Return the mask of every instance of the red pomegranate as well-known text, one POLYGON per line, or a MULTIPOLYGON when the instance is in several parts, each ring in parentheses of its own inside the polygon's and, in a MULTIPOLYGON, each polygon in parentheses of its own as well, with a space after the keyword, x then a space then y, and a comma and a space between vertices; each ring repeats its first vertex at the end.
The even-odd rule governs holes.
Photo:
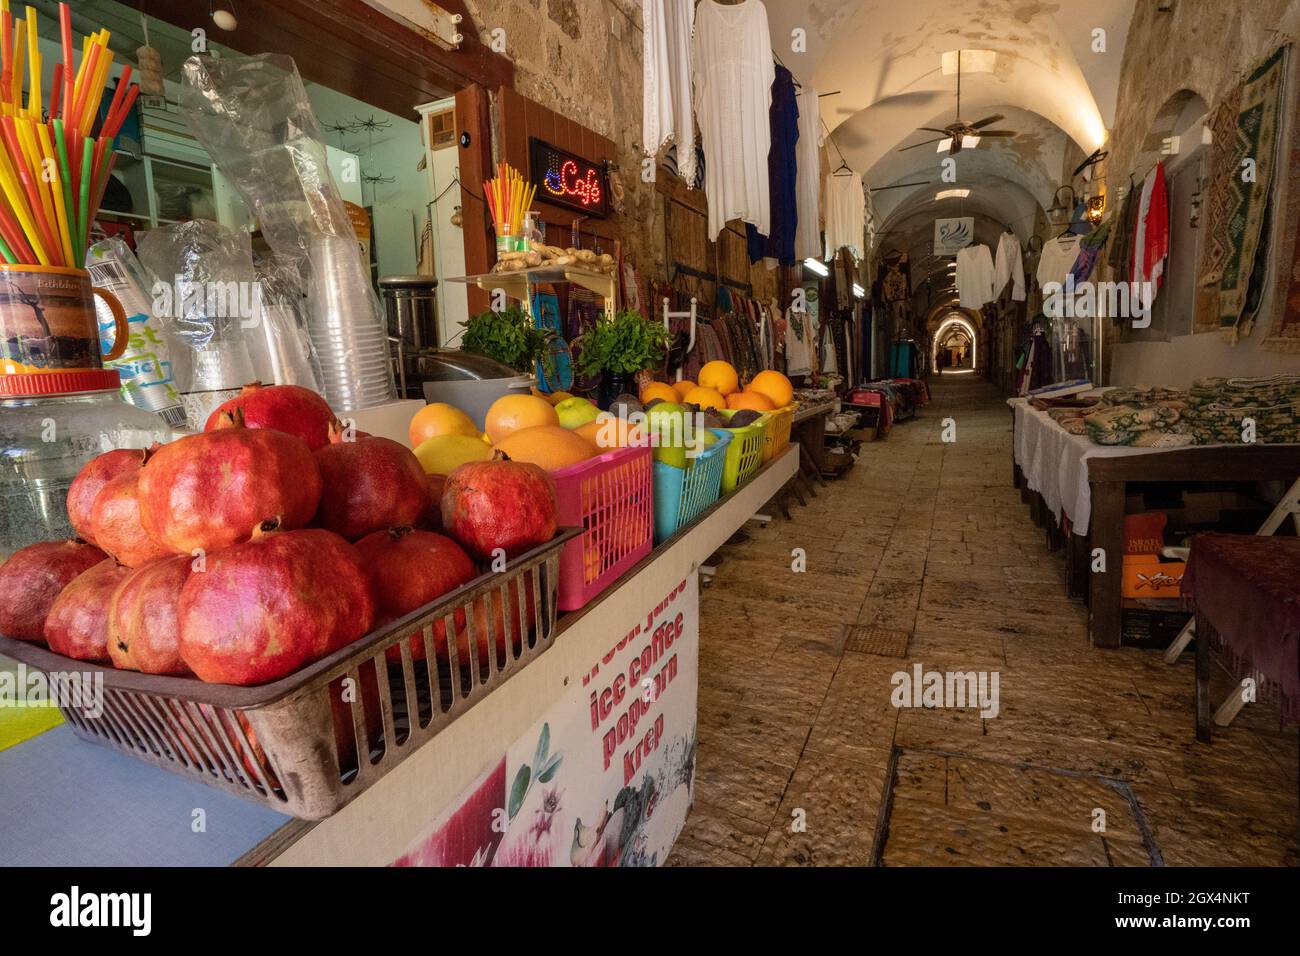
POLYGON ((251 429, 240 426, 238 410, 228 427, 181 438, 164 446, 151 456, 141 471, 137 492, 141 523, 150 537, 173 553, 190 554, 199 549, 210 552, 249 540, 254 528, 273 519, 285 530, 303 527, 312 518, 320 498, 321 478, 314 456, 302 439, 271 429, 251 429))
POLYGON ((108 611, 109 634, 108 653, 115 667, 147 673, 181 676, 191 673, 179 656, 177 609, 181 589, 190 576, 193 559, 188 555, 161 557, 132 570, 111 595, 108 611))
POLYGON ((445 483, 446 475, 426 475, 430 497, 430 503, 423 519, 419 526, 423 529, 438 532, 442 532, 441 499, 445 483))
POLYGON ((303 440, 313 451, 329 443, 329 430, 336 417, 322 396, 306 388, 294 385, 263 386, 259 381, 243 386, 239 395, 216 408, 206 422, 204 430, 208 431, 229 426, 237 409, 242 412, 245 426, 254 429, 272 429, 293 435, 303 440))
POLYGON ((205 572, 192 574, 182 589, 178 611, 181 658, 201 680, 249 686, 277 680, 361 637, 373 627, 374 607, 355 548, 331 532, 319 529, 278 532, 273 521, 258 528, 251 541, 208 555, 205 572))
POLYGON ((131 449, 116 449, 97 456, 83 466, 69 487, 66 502, 68 514, 72 528, 81 539, 95 545, 91 524, 91 512, 96 498, 108 481, 121 475, 139 470, 144 460, 144 451, 131 449))
MULTIPOLYGON (((380 626, 415 610, 473 579, 477 572, 470 558, 454 541, 440 534, 406 528, 375 532, 362 538, 356 545, 376 608, 376 626, 380 626)), ((434 627, 434 640, 437 656, 447 659, 445 624, 439 620, 434 627)), ((464 612, 457 612, 456 624, 460 637, 460 661, 468 658, 468 641, 464 634, 464 612)), ((418 634, 409 640, 413 658, 420 661, 426 657, 423 636, 418 634)), ((392 646, 387 652, 389 661, 401 663, 400 648, 392 646)), ((486 648, 486 636, 481 634, 482 647, 486 648)))
POLYGON ((550 540, 556 532, 557 514, 554 485, 548 474, 536 465, 512 461, 502 456, 487 461, 465 463, 447 476, 441 503, 443 528, 479 560, 490 560, 497 548, 503 549, 507 557, 513 557, 550 540))
POLYGON ((68 584, 84 572, 105 560, 107 555, 97 547, 79 541, 67 540, 36 543, 15 552, 0 566, 0 633, 14 639, 40 642, 44 640, 44 625, 52 604, 68 584))
POLYGON ((137 491, 141 470, 137 469, 118 476, 105 484, 96 499, 91 514, 91 530, 99 547, 123 565, 134 568, 156 558, 172 554, 169 550, 150 537, 141 525, 137 491))
POLYGON ((50 608, 44 627, 45 641, 52 651, 77 660, 105 663, 111 662, 108 651, 108 609, 112 593, 132 571, 109 558, 100 562, 77 577, 63 589, 50 608))
POLYGON ((382 437, 370 436, 347 440, 342 429, 336 427, 331 430, 331 444, 314 452, 322 478, 323 488, 313 525, 331 530, 352 542, 370 533, 394 527, 413 526, 425 515, 429 504, 428 482, 419 461, 409 449, 397 442, 382 437))

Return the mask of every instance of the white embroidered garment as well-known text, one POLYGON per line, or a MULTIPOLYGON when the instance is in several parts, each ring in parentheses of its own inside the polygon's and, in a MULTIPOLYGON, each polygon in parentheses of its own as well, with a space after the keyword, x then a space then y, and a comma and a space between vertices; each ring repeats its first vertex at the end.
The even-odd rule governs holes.
POLYGON ((979 309, 994 298, 994 264, 988 247, 982 244, 977 244, 962 248, 958 251, 956 259, 956 282, 959 293, 960 305, 964 308, 979 309))
POLYGON ((702 0, 697 9, 692 54, 695 112, 699 123, 705 161, 705 185, 709 214, 709 238, 716 239, 728 221, 738 219, 751 223, 765 236, 770 230, 769 172, 771 86, 776 76, 766 10, 761 0, 746 0, 742 4, 725 6, 710 0, 702 0))
POLYGON ((1080 237, 1076 235, 1068 235, 1051 240, 1044 244, 1036 273, 1040 288, 1044 287, 1051 282, 1059 283, 1063 286, 1079 254, 1080 237))
POLYGON ((825 257, 828 261, 842 248, 848 248, 856 260, 863 258, 863 250, 865 223, 865 196, 861 178, 857 173, 842 171, 828 175, 825 182, 825 211, 826 215, 825 238, 825 257))
POLYGON ((662 145, 671 140, 677 143, 678 171, 689 187, 693 187, 696 174, 695 128, 691 99, 691 39, 695 9, 693 0, 642 0, 643 24, 643 150, 647 156, 655 156, 662 145))
POLYGON ((815 89, 806 86, 797 96, 799 137, 797 141, 796 192, 797 217, 794 254, 796 260, 818 257, 822 251, 820 221, 820 150, 823 140, 817 93, 815 89))
POLYGON ((1022 254, 1019 241, 1013 232, 1003 232, 999 239, 995 260, 995 267, 993 285, 994 299, 1001 294, 1008 281, 1013 282, 1012 297, 1013 301, 1024 301, 1026 296, 1022 254))

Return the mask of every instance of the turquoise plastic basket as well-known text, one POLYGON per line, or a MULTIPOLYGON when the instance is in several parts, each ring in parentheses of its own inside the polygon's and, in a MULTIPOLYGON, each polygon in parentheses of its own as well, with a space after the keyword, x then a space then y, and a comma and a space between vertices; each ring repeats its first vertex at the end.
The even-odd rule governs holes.
POLYGON ((654 542, 658 544, 692 521, 719 498, 724 461, 731 436, 726 430, 709 429, 718 441, 710 448, 695 458, 688 468, 681 469, 655 461, 653 472, 654 498, 654 542))

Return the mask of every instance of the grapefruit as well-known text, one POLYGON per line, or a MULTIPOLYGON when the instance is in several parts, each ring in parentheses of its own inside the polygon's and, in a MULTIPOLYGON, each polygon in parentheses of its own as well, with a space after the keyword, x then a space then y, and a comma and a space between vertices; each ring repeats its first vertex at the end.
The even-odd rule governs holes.
POLYGON ((676 401, 682 401, 689 392, 696 387, 696 382, 684 379, 682 381, 671 383, 678 397, 676 401))
POLYGON ((739 390, 739 384, 737 371, 731 364, 721 360, 715 360, 707 363, 701 368, 698 379, 699 386, 714 389, 725 397, 731 393, 739 390))
POLYGON ((656 399, 670 403, 679 401, 679 397, 674 387, 664 382, 652 381, 641 390, 639 396, 639 401, 644 405, 656 399))
POLYGON ((726 404, 727 408, 736 410, 745 409, 756 411, 771 411, 777 407, 767 395, 754 391, 747 390, 727 395, 726 404))
POLYGON ((426 475, 447 475, 461 465, 468 462, 489 460, 493 453, 493 447, 476 435, 446 434, 425 440, 415 447, 414 453, 426 475))
POLYGON ((489 409, 485 418, 485 432, 492 443, 496 444, 517 430, 540 426, 560 426, 558 414, 548 401, 531 395, 508 394, 496 400, 489 409))
POLYGON ((770 399, 776 409, 789 405, 793 398, 793 388, 789 379, 782 373, 772 370, 766 370, 757 374, 751 382, 746 386, 746 390, 763 394, 770 399))
POLYGON ((724 409, 728 407, 727 402, 722 393, 715 389, 701 385, 696 387, 686 394, 682 400, 686 404, 693 404, 698 406, 702 409, 706 408, 713 409, 724 409))
POLYGON ((533 464, 547 471, 555 471, 594 457, 598 450, 594 444, 581 436, 558 425, 540 425, 515 431, 496 443, 496 448, 513 461, 533 464))
POLYGON ((466 413, 448 403, 432 403, 425 406, 414 415, 409 425, 408 434, 411 448, 415 448, 427 440, 445 435, 477 436, 479 432, 477 425, 466 413))

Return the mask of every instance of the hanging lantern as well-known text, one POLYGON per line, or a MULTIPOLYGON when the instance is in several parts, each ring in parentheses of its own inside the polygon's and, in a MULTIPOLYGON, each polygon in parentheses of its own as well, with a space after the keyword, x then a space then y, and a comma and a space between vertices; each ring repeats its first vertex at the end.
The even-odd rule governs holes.
POLYGON ((450 219, 451 224, 456 227, 461 227, 463 222, 462 209, 460 205, 456 205, 450 219))

